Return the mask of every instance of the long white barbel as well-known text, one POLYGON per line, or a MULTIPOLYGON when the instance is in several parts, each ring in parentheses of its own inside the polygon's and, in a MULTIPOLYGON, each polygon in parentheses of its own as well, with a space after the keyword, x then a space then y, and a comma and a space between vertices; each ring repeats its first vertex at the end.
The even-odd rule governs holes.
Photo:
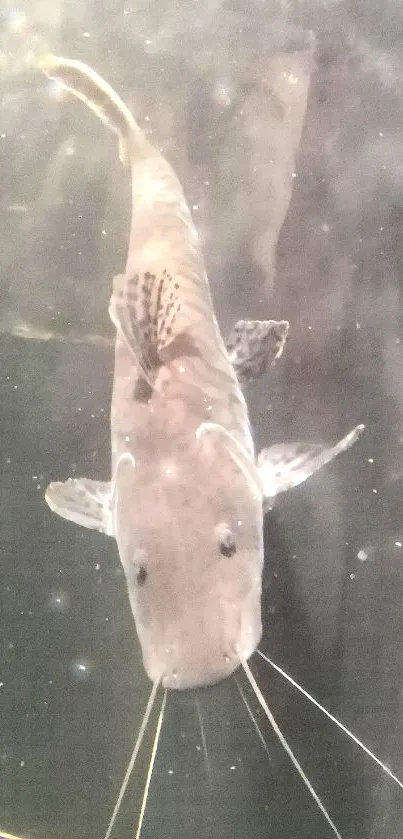
POLYGON ((164 716, 167 697, 167 689, 165 689, 160 712, 156 728, 150 760, 143 795, 137 828, 135 836, 135 839, 140 839, 141 832, 146 808, 149 790, 154 767, 155 760, 157 752, 161 730, 164 716))
POLYGON ((153 685, 145 711, 140 729, 124 778, 122 782, 117 800, 111 817, 105 834, 104 839, 109 839, 112 830, 114 825, 128 784, 132 773, 133 769, 147 726, 152 710, 159 685, 159 681, 155 681, 153 685))
POLYGON ((274 731, 283 747, 301 778, 333 832, 337 839, 342 839, 341 835, 304 771, 299 763, 287 741, 281 731, 261 691, 255 679, 245 658, 238 652, 241 664, 257 699, 262 707, 274 731))

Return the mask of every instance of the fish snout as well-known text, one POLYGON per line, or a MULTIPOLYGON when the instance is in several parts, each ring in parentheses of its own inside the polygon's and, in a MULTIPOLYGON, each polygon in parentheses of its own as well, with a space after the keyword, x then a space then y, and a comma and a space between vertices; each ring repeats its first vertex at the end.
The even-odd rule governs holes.
POLYGON ((238 655, 235 650, 221 651, 212 655, 210 650, 206 650, 205 654, 196 658, 190 654, 182 654, 175 664, 168 665, 161 682, 164 688, 180 690, 212 685, 230 676, 238 667, 240 663, 238 655))
POLYGON ((223 627, 214 626, 214 620, 207 626, 202 627, 196 623, 189 627, 187 632, 183 633, 183 623, 179 633, 172 636, 169 642, 153 644, 143 649, 143 660, 146 671, 152 681, 160 680, 164 688, 180 690, 190 688, 212 685, 230 676, 240 665, 240 659, 248 659, 255 650, 261 638, 261 628, 260 609, 255 609, 251 616, 250 610, 237 615, 234 622, 223 627))
POLYGON ((181 690, 214 684, 230 676, 240 665, 240 659, 248 659, 259 643, 262 631, 260 602, 261 586, 259 568, 244 574, 224 574, 222 568, 219 577, 195 593, 189 585, 178 598, 178 584, 172 592, 172 596, 158 597, 158 602, 165 607, 141 613, 136 609, 136 624, 142 651, 145 670, 152 681, 160 681, 165 688, 181 690))

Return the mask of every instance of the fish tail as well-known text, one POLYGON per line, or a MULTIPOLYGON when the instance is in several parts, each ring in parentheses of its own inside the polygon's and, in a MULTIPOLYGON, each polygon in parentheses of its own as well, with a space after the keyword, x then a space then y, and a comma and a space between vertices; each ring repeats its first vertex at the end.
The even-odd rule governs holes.
POLYGON ((61 58, 51 54, 41 58, 38 63, 40 69, 44 72, 46 76, 60 83, 88 106, 101 120, 108 127, 118 135, 119 141, 119 155, 122 163, 129 165, 137 159, 152 154, 152 148, 144 133, 136 122, 130 111, 112 87, 93 70, 81 61, 61 58))

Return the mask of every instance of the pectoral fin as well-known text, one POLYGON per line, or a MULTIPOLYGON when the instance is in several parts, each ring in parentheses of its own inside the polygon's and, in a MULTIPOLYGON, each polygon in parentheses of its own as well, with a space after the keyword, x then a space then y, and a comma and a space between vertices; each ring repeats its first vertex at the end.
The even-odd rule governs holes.
MULTIPOLYGON (((361 435, 365 427, 364 425, 358 425, 332 448, 321 444, 295 443, 274 445, 260 452, 257 459, 257 465, 263 488, 263 493, 268 502, 277 495, 300 484, 339 454, 349 448, 361 435)), ((264 506, 269 507, 269 503, 264 506)))
POLYGON ((113 292, 110 303, 109 312, 111 319, 120 335, 126 343, 132 355, 139 372, 139 376, 153 389, 157 372, 160 365, 157 345, 155 339, 155 324, 152 320, 149 303, 149 296, 146 291, 147 285, 141 285, 139 276, 130 276, 124 274, 113 277, 113 292))
POLYGON ((111 509, 111 482, 104 482, 83 478, 69 479, 65 482, 53 482, 49 484, 45 494, 45 498, 50 508, 60 516, 81 526, 98 530, 109 536, 113 536, 111 509))
POLYGON ((240 381, 252 380, 262 375, 266 370, 269 364, 273 364, 282 354, 288 333, 289 327, 289 321, 279 321, 239 320, 233 328, 226 343, 227 351, 240 381))

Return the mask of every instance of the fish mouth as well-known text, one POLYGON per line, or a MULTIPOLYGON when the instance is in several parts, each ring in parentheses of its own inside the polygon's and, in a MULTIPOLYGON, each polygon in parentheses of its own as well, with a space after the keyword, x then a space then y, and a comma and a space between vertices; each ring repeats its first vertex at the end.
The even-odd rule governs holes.
POLYGON ((244 660, 248 660, 255 651, 261 639, 262 629, 260 615, 258 621, 256 613, 252 621, 249 611, 242 618, 237 632, 230 637, 218 639, 205 636, 190 640, 185 643, 176 642, 164 645, 162 653, 161 646, 143 649, 143 661, 145 669, 151 681, 159 681, 164 689, 181 690, 211 686, 231 676, 241 665, 244 660))
POLYGON ((192 665, 184 667, 181 663, 176 667, 169 668, 161 678, 161 683, 164 688, 175 690, 181 690, 211 686, 224 680, 233 674, 242 664, 242 660, 248 660, 255 651, 260 639, 248 637, 248 639, 239 645, 238 649, 233 649, 221 654, 208 661, 199 660, 192 665))
POLYGON ((214 661, 204 662, 196 662, 192 665, 184 667, 183 664, 166 671, 161 680, 162 687, 173 690, 183 690, 210 686, 216 684, 225 679, 238 669, 241 663, 239 656, 234 650, 232 653, 225 653, 214 659, 214 661))
POLYGON ((262 633, 262 628, 259 595, 261 585, 254 585, 241 604, 221 599, 221 607, 216 616, 211 610, 207 621, 204 609, 200 619, 193 611, 187 621, 166 628, 164 624, 161 631, 157 632, 158 627, 152 627, 149 633, 139 634, 142 650, 144 667, 151 681, 160 681, 164 689, 181 690, 213 685, 227 678, 238 669, 243 661, 249 659, 259 644, 262 633))

